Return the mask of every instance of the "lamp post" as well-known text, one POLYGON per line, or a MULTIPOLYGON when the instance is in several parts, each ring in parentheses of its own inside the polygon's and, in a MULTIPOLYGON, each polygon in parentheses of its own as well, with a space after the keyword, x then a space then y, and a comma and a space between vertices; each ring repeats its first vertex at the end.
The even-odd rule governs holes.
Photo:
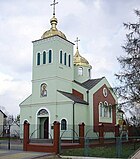
POLYGON ((7 124, 8 128, 8 150, 10 150, 10 141, 11 137, 10 139, 11 135, 10 134, 11 126, 13 122, 13 117, 9 117, 7 124))

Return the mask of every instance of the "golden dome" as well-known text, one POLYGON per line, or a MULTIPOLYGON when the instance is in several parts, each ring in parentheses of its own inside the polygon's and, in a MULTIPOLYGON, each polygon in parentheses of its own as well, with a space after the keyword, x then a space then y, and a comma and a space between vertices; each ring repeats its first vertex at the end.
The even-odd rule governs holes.
POLYGON ((45 32, 44 33, 41 37, 42 39, 51 37, 55 35, 57 35, 65 39, 66 39, 66 38, 65 34, 64 34, 56 28, 56 26, 58 22, 56 17, 54 15, 53 17, 50 21, 51 25, 51 29, 45 32))
POLYGON ((79 66, 84 66, 92 68, 91 67, 91 66, 87 60, 79 54, 78 46, 75 54, 74 57, 74 65, 79 66))

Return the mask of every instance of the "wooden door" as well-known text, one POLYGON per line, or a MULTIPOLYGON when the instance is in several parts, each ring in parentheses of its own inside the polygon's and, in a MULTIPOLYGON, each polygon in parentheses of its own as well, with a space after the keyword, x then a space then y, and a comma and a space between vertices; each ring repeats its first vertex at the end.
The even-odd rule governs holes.
POLYGON ((47 139, 49 138, 49 117, 47 117, 44 123, 44 138, 47 139))

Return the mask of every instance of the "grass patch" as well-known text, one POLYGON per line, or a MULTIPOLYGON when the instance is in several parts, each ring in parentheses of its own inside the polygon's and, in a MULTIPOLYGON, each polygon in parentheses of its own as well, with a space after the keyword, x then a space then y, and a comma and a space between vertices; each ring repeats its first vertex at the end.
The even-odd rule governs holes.
POLYGON ((116 145, 111 145, 96 147, 89 148, 83 149, 84 148, 76 149, 72 149, 64 150, 62 151, 62 155, 67 156, 82 156, 97 157, 114 158, 116 157, 127 158, 131 155, 139 148, 140 148, 140 143, 134 143, 136 144, 132 143, 134 144, 130 143, 126 143, 128 144, 124 144, 123 143, 122 148, 118 146, 118 148, 121 148, 118 151, 120 152, 120 156, 117 156, 117 152, 116 145))

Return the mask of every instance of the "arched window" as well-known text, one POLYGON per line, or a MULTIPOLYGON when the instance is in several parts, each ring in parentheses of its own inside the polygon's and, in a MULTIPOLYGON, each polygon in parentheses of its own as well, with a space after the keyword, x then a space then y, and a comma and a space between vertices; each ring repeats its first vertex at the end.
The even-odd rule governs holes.
POLYGON ((83 74, 83 69, 84 68, 80 67, 78 69, 78 75, 82 76, 83 74))
POLYGON ((112 105, 110 103, 109 108, 109 118, 113 117, 112 116, 112 105))
POLYGON ((69 54, 68 59, 68 66, 71 67, 71 56, 69 54))
POLYGON ((38 53, 37 56, 37 65, 40 65, 40 53, 38 53))
POLYGON ((64 57, 64 65, 67 65, 67 56, 65 52, 64 57))
POLYGON ((63 60, 63 55, 61 50, 60 52, 60 64, 62 64, 63 60))
POLYGON ((40 115, 48 115, 48 111, 44 109, 41 109, 38 113, 37 115, 39 116, 40 115))
POLYGON ((49 50, 49 63, 52 63, 52 50, 49 50))
POLYGON ((105 100, 104 105, 104 117, 108 117, 109 115, 109 109, 108 104, 105 100))
POLYGON ((99 104, 100 116, 101 117, 103 117, 104 111, 103 107, 103 103, 101 101, 99 104))
POLYGON ((61 130, 67 130, 67 123, 66 119, 62 119, 61 122, 61 130))
POLYGON ((43 64, 46 64, 46 52, 44 50, 43 55, 43 64))
POLYGON ((41 91, 40 95, 42 96, 40 97, 44 97, 47 96, 47 87, 46 83, 42 83, 41 86, 40 91, 41 91))
POLYGON ((89 77, 90 79, 91 77, 91 69, 88 69, 89 77))

